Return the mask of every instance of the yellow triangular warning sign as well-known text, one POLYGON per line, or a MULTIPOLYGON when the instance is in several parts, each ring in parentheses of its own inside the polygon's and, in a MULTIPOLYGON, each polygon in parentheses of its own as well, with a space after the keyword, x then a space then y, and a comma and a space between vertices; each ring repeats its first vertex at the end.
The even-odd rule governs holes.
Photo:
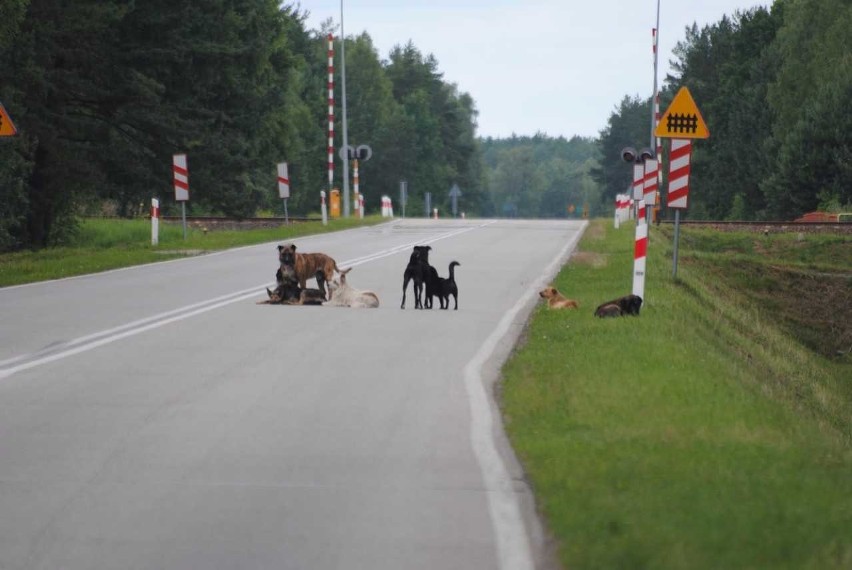
POLYGON ((662 138, 693 139, 700 139, 709 138, 710 132, 687 87, 681 87, 670 105, 661 118, 655 130, 655 136, 662 138))
POLYGON ((0 136, 13 136, 17 134, 17 130, 8 114, 2 104, 0 102, 0 136))

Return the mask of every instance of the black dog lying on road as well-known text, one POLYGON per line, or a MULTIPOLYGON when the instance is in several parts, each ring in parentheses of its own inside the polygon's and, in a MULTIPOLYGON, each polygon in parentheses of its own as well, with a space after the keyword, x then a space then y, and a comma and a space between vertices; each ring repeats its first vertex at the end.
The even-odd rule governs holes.
POLYGON ((595 316, 603 318, 627 315, 631 315, 638 316, 643 302, 642 298, 636 295, 631 294, 603 303, 596 308, 595 312, 595 316))
POLYGON ((299 280, 294 268, 290 265, 281 265, 276 273, 276 279, 277 285, 274 291, 267 288, 268 299, 257 304, 279 304, 302 305, 322 305, 326 298, 324 273, 320 269, 315 273, 320 288, 316 289, 308 288, 302 289, 299 285, 299 280))

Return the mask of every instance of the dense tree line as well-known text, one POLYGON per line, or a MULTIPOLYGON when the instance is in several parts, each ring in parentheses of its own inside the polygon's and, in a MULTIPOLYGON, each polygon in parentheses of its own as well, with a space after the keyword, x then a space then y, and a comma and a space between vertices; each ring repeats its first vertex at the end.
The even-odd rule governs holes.
MULTIPOLYGON (((330 20, 316 30, 306 28, 307 15, 298 5, 269 0, 74 0, 6 0, 0 4, 0 99, 15 121, 20 135, 0 140, 0 250, 62 243, 81 215, 96 213, 109 203, 121 217, 146 213, 150 197, 160 197, 165 212, 176 212, 171 183, 171 154, 187 152, 190 171, 190 212, 242 216, 284 211, 275 186, 275 163, 285 160, 290 164, 291 190, 290 211, 297 215, 318 211, 319 191, 327 188, 327 33, 335 31, 330 20)), ((688 85, 710 127, 712 138, 694 144, 689 217, 788 220, 814 208, 852 208, 852 17, 849 0, 776 0, 771 7, 738 12, 704 28, 689 27, 675 50, 674 73, 663 81, 662 104, 665 109, 679 86, 688 85)), ((473 98, 443 79, 436 60, 409 42, 381 57, 368 34, 346 37, 348 125, 350 145, 370 144, 374 157, 360 166, 361 188, 372 210, 384 193, 398 199, 400 180, 409 183, 409 215, 424 215, 424 193, 432 193, 432 205, 448 212, 452 184, 462 189, 461 209, 473 215, 543 217, 577 216, 588 203, 591 215, 609 213, 614 195, 630 187, 632 171, 619 158, 623 146, 645 147, 650 142, 650 98, 624 96, 595 139, 538 135, 483 140, 476 137, 477 110, 473 98)), ((336 66, 336 150, 341 144, 340 64, 336 66)), ((341 162, 336 157, 335 186, 341 186, 341 162)))
POLYGON ((592 215, 602 212, 599 186, 591 179, 590 173, 598 160, 598 148, 596 140, 576 136, 568 140, 563 137, 553 138, 541 133, 531 137, 514 136, 504 139, 483 139, 483 156, 486 169, 487 199, 479 212, 483 215, 501 217, 550 218, 581 217, 586 207, 592 215))
MULTIPOLYGON (((149 0, 141 3, 130 0, 8 0, 0 6, 0 99, 14 119, 20 135, 4 140, 0 160, 0 249, 60 243, 75 228, 74 219, 110 203, 122 217, 146 212, 151 197, 159 197, 165 211, 175 211, 171 178, 172 154, 187 152, 190 172, 190 212, 246 217, 262 211, 283 211, 275 183, 275 163, 285 160, 290 164, 292 213, 319 211, 319 190, 327 190, 327 38, 331 23, 318 30, 306 29, 306 12, 274 0, 149 0)), ((480 153, 475 136, 476 111, 472 98, 443 80, 436 61, 410 44, 393 49, 388 60, 381 60, 368 35, 346 38, 349 144, 370 144, 374 157, 361 168, 362 193, 375 209, 382 193, 398 193, 399 180, 408 180, 411 213, 423 210, 421 195, 432 191, 434 205, 443 206, 452 183, 459 184, 471 209, 482 201, 480 153)), ((336 147, 340 147, 340 65, 336 65, 336 147)), ((341 185, 340 160, 336 160, 335 184, 341 185)))
MULTIPOLYGON (((723 219, 792 219, 817 208, 835 210, 852 208, 852 67, 852 4, 845 0, 778 0, 770 7, 737 12, 703 28, 689 27, 675 51, 674 74, 667 77, 662 94, 663 110, 682 84, 689 88, 711 131, 711 137, 694 144, 688 216, 696 218, 723 219)), ((648 146, 650 99, 626 97, 612 115, 600 138, 602 162, 593 172, 594 180, 605 187, 604 194, 610 197, 628 188, 631 174, 618 157, 623 146, 648 146)))

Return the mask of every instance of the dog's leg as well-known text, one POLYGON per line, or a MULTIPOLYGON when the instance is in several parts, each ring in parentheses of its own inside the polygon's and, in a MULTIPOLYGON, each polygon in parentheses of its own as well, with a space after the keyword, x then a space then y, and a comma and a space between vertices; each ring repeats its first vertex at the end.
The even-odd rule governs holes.
POLYGON ((423 309, 422 299, 423 291, 423 283, 415 278, 414 286, 415 302, 415 309, 423 309))
POLYGON ((403 289, 403 293, 401 305, 401 309, 405 309, 406 296, 406 292, 408 284, 410 280, 410 276, 407 274, 404 275, 403 289))

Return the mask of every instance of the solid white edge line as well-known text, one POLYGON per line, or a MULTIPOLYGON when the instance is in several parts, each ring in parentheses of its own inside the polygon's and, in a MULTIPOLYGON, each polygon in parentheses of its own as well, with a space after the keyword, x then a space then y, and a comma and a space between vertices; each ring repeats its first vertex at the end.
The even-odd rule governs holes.
POLYGON ((495 423, 492 411, 492 401, 486 391, 482 376, 482 370, 485 364, 494 354, 501 341, 508 335, 510 327, 520 312, 529 304, 535 301, 534 297, 556 274, 578 242, 589 223, 585 222, 554 260, 511 309, 504 316, 473 358, 464 368, 464 383, 468 398, 471 416, 470 436, 473 450, 480 468, 485 486, 489 510, 495 535, 499 566, 500 570, 534 570, 534 562, 527 532, 517 495, 513 488, 513 482, 508 469, 499 452, 493 430, 495 423))

